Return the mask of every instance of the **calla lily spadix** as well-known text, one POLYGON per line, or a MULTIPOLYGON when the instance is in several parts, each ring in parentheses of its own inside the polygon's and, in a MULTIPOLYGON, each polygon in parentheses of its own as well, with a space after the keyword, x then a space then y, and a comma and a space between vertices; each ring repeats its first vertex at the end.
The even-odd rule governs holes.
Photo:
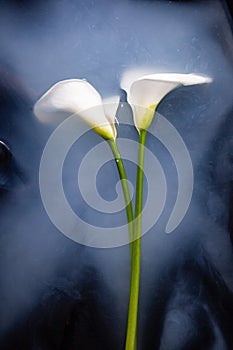
POLYGON ((147 130, 152 122, 155 110, 162 99, 172 90, 182 85, 185 86, 208 83, 212 81, 212 79, 208 77, 200 75, 192 74, 163 73, 150 74, 139 77, 136 71, 133 73, 129 71, 123 75, 121 83, 121 88, 127 92, 128 101, 133 110, 134 120, 134 124, 139 132, 143 129, 147 130))
POLYGON ((82 119, 102 137, 108 140, 116 140, 115 116, 119 101, 119 96, 114 96, 105 100, 102 100, 101 96, 93 86, 85 80, 79 79, 70 79, 61 81, 52 86, 36 103, 34 107, 34 113, 40 121, 47 122, 62 121, 67 117, 74 114, 78 116, 82 119))

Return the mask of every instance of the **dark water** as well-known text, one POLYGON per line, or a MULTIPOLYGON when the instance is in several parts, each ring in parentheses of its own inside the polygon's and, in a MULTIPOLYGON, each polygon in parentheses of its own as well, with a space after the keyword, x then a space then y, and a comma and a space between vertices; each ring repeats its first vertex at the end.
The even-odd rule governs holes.
MULTIPOLYGON (((0 141, 0 230, 0 349, 123 349, 125 333, 129 287, 129 246, 107 249, 88 248, 71 241, 56 229, 49 219, 42 205, 38 184, 40 159, 45 145, 55 127, 38 122, 32 112, 34 103, 51 85, 60 80, 71 78, 87 78, 103 96, 120 94, 123 102, 125 97, 119 86, 122 73, 129 68, 148 67, 158 72, 175 72, 205 74, 213 78, 213 84, 178 89, 169 94, 159 105, 158 111, 174 125, 184 140, 191 156, 194 170, 194 191, 189 211, 180 225, 171 235, 165 235, 165 228, 177 193, 177 177, 172 160, 161 144, 149 136, 147 145, 157 156, 165 170, 168 187, 168 196, 164 211, 155 226, 142 239, 142 267, 138 341, 138 349, 158 349, 167 350, 208 349, 221 350, 233 348, 232 326, 233 322, 233 259, 231 237, 232 230, 233 126, 232 120, 233 46, 230 15, 223 1, 112 1, 98 0, 75 1, 70 0, 50 1, 0 1, 0 141)), ((80 148, 76 146, 67 160, 64 180, 70 201, 83 216, 105 226, 112 220, 110 216, 93 216, 93 212, 80 201, 76 203, 79 194, 72 190, 75 174, 72 165, 78 151, 81 156, 92 143, 99 142, 98 136, 89 134, 82 142, 80 148)), ((106 174, 98 178, 99 189, 113 199, 112 183, 106 174)), ((131 128, 119 127, 119 134, 136 140, 136 132, 131 128)), ((115 184, 118 180, 113 161, 106 168, 115 184)), ((134 182, 135 166, 127 162, 129 178, 134 182)), ((122 214, 114 218, 114 223, 125 219, 122 214)))

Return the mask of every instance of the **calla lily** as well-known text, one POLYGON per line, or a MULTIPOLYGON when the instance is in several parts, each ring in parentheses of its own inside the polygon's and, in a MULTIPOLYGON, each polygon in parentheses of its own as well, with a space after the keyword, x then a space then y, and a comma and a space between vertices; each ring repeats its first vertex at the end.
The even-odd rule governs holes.
POLYGON ((132 107, 134 116, 134 122, 136 127, 139 132, 143 129, 147 130, 151 123, 157 106, 160 102, 169 92, 177 87, 182 85, 184 86, 208 83, 212 81, 212 79, 208 77, 199 75, 191 74, 163 73, 144 75, 140 77, 136 71, 134 72, 128 72, 124 75, 121 82, 121 86, 127 93, 128 101, 132 107))
POLYGON ((60 121, 69 116, 75 114, 81 118, 100 135, 106 139, 111 140, 116 140, 115 116, 119 101, 119 97, 115 96, 104 101, 94 87, 85 80, 77 79, 71 79, 58 82, 49 89, 36 103, 34 107, 34 113, 37 117, 37 118, 43 122, 60 121))

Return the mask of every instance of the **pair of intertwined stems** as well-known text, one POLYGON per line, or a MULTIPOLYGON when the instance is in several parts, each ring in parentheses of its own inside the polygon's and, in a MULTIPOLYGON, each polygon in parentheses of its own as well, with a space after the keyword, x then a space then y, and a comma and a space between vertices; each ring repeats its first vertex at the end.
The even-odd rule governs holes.
POLYGON ((130 293, 125 348, 127 350, 136 350, 136 344, 138 304, 139 296, 140 268, 142 224, 143 184, 144 154, 147 132, 152 121, 157 107, 160 101, 172 90, 181 85, 193 85, 207 83, 212 80, 208 77, 192 74, 162 73, 143 75, 141 71, 133 71, 125 72, 122 79, 121 86, 127 93, 128 101, 132 108, 135 126, 139 134, 138 161, 137 174, 135 208, 134 213, 126 174, 123 162, 116 143, 117 133, 115 126, 115 115, 119 101, 119 97, 110 98, 103 100, 94 87, 85 80, 75 79, 60 81, 53 86, 39 99, 35 105, 34 110, 35 115, 42 121, 56 120, 58 116, 64 118, 64 116, 76 115, 84 120, 90 127, 107 141, 113 153, 120 177, 126 205, 126 209, 128 224, 131 259, 131 274, 130 293), (93 111, 98 112, 93 116, 93 111))

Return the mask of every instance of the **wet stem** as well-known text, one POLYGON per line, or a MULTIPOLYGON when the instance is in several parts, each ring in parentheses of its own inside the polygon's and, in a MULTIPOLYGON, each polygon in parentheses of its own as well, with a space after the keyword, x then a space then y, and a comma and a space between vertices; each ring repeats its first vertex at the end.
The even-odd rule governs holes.
POLYGON ((137 321, 138 317, 138 306, 139 296, 140 274, 141 239, 142 227, 142 215, 141 217, 143 202, 143 183, 144 171, 143 173, 144 165, 144 150, 147 134, 146 130, 141 130, 139 136, 138 164, 137 171, 136 193, 135 208, 135 216, 133 216, 133 212, 131 199, 126 174, 122 159, 116 144, 113 140, 108 141, 114 155, 118 169, 122 185, 122 187, 126 204, 126 209, 129 231, 131 258, 131 274, 130 291, 127 326, 125 350, 136 350, 137 321))
POLYGON ((143 198, 144 162, 144 151, 147 133, 146 130, 141 130, 139 136, 138 163, 137 171, 136 194, 135 206, 134 235, 134 239, 132 243, 132 255, 131 274, 130 297, 129 302, 128 319, 126 341, 125 350, 136 350, 137 321, 138 315, 139 288, 140 282, 140 269, 141 247, 142 221, 142 214, 143 198))
MULTIPOLYGON (((108 140, 108 142, 114 156, 115 160, 118 170, 121 181, 124 197, 126 205, 126 211, 128 224, 129 236, 129 240, 132 241, 133 237, 133 218, 134 220, 133 214, 133 210, 131 197, 129 189, 128 182, 124 166, 119 150, 115 141, 113 140, 108 140)), ((132 257, 132 250, 131 252, 131 259, 132 257)))

